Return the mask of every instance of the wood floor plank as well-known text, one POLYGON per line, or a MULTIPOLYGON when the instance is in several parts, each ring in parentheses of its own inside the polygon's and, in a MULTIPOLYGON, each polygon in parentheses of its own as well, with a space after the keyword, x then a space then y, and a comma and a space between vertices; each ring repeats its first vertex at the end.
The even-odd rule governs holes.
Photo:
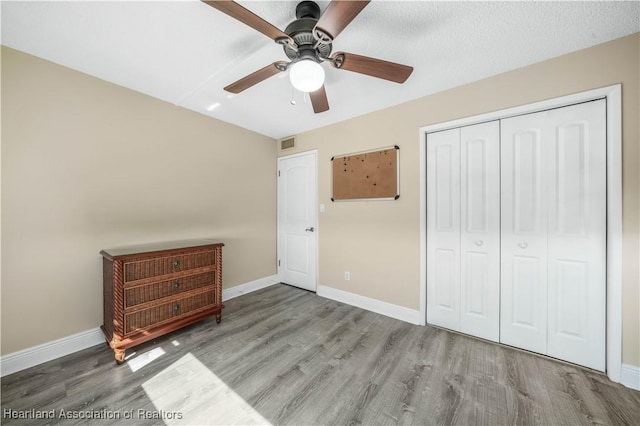
POLYGON ((573 424, 640 425, 640 393, 612 382, 598 372, 436 328, 416 326, 324 298, 286 285, 277 285, 227 301, 221 325, 209 319, 128 350, 126 365, 116 366, 112 351, 104 344, 1 378, 1 411, 49 410, 91 413, 106 411, 119 414, 134 413, 133 418, 101 419, 88 422, 82 419, 13 419, 5 415, 2 424, 30 425, 47 424, 166 424, 216 424, 331 425, 354 424, 381 425, 539 425, 573 424), (167 413, 180 414, 180 418, 166 418, 167 413))

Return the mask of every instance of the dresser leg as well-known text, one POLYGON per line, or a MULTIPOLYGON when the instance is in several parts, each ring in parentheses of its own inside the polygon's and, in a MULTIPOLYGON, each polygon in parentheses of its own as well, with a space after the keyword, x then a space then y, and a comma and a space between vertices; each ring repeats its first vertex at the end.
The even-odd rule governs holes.
POLYGON ((222 313, 220 312, 216 314, 216 321, 218 325, 221 321, 222 317, 222 313))
POLYGON ((118 348, 114 349, 115 356, 115 360, 118 365, 120 365, 124 363, 125 349, 116 349, 118 348))

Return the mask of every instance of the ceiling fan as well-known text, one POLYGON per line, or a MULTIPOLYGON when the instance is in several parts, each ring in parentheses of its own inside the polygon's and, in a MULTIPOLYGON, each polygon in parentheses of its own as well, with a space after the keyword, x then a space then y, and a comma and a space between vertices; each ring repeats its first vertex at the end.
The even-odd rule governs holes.
POLYGON ((369 57, 343 52, 332 53, 332 44, 335 39, 345 28, 367 5, 370 1, 331 1, 321 16, 319 7, 314 1, 301 1, 296 8, 296 20, 292 22, 282 31, 234 1, 228 0, 215 0, 211 1, 201 0, 206 4, 236 19, 262 33, 282 46, 286 55, 291 61, 277 61, 262 68, 225 87, 226 91, 237 94, 281 72, 289 71, 292 85, 297 89, 308 93, 315 113, 320 113, 328 110, 329 106, 324 85, 324 70, 320 64, 328 61, 335 69, 342 69, 400 83, 404 83, 413 71, 412 67, 369 57))

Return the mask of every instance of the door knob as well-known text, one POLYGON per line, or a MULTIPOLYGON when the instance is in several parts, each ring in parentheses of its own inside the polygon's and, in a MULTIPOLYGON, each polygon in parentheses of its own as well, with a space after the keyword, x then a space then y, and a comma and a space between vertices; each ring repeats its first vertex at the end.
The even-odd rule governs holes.
POLYGON ((525 242, 521 242, 523 243, 519 243, 518 246, 522 249, 526 249, 528 246, 529 245, 525 242))
POLYGON ((304 230, 307 232, 314 232, 315 230, 313 226, 304 230))
POLYGON ((482 240, 478 240, 474 243, 478 246, 482 246, 483 245, 483 241, 482 240))

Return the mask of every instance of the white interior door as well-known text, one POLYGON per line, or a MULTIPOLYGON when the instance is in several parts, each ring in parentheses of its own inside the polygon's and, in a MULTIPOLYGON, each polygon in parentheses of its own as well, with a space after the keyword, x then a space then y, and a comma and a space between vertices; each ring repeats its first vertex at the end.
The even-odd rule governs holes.
POLYGON ((426 154, 427 158, 427 323, 459 331, 460 327, 460 128, 427 134, 426 154))
POLYGON ((548 111, 545 115, 554 135, 549 144, 548 200, 548 355, 603 371, 605 370, 605 357, 606 239, 606 100, 600 100, 548 111))
POLYGON ((317 250, 317 156, 315 151, 308 153, 278 158, 278 269, 281 282, 316 292, 317 250))
POLYGON ((543 147, 552 136, 543 116, 539 114, 533 114, 501 120, 501 318, 500 341, 506 344, 545 354, 547 349, 547 202, 546 179, 548 150, 543 147))
POLYGON ((500 241, 499 237, 500 211, 499 152, 499 122, 495 121, 467 127, 434 133, 427 135, 427 321, 432 324, 495 341, 499 340, 500 241))
POLYGON ((460 201, 461 209, 460 262, 461 266, 460 287, 461 315, 460 331, 469 334, 494 341, 499 341, 500 289, 500 146, 499 121, 494 121, 461 128, 460 135, 460 168, 461 178, 460 201))
POLYGON ((606 225, 606 102, 602 100, 502 120, 502 301, 501 342, 538 352, 603 371, 605 367, 606 225))

